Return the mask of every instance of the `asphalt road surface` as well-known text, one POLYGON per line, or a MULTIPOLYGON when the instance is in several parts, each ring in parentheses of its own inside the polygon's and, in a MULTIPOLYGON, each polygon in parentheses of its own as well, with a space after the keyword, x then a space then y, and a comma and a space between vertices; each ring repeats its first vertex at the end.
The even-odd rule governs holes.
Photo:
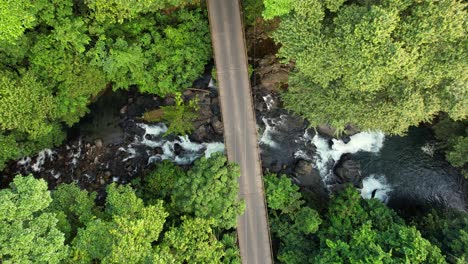
POLYGON ((241 169, 239 197, 245 200, 246 206, 245 213, 238 218, 237 229, 241 256, 243 264, 272 264, 271 240, 270 239, 259 152, 255 118, 253 109, 251 89, 248 76, 246 51, 240 9, 239 0, 207 0, 212 40, 214 50, 224 130, 224 136, 228 159, 239 164, 241 169))

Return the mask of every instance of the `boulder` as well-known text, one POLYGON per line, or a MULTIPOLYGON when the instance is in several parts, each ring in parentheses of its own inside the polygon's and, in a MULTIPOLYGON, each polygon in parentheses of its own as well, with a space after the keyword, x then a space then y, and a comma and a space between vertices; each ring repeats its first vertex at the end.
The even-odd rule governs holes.
POLYGON ((265 103, 260 101, 256 101, 258 102, 255 102, 255 110, 261 112, 264 110, 265 103))
POLYGON ((207 130, 205 126, 200 126, 193 132, 191 136, 194 140, 202 142, 208 135, 208 134, 207 130))
POLYGON ((289 74, 285 71, 277 71, 279 72, 275 72, 267 74, 261 77, 261 83, 264 88, 270 91, 279 91, 281 87, 281 84, 287 83, 289 74))
POLYGON ((294 174, 295 172, 296 176, 303 175, 308 175, 312 173, 313 172, 313 168, 312 163, 304 160, 299 160, 296 164, 295 168, 294 169, 294 174))
POLYGON ((214 117, 211 124, 213 129, 215 133, 222 135, 224 132, 224 128, 223 124, 219 119, 218 117, 214 117))
POLYGON ((173 105, 175 102, 175 100, 173 96, 168 96, 164 98, 163 103, 163 104, 167 106, 168 105, 173 105))
POLYGON ((335 136, 335 132, 336 130, 329 125, 327 124, 321 124, 323 125, 318 125, 316 128, 317 131, 320 135, 332 138, 336 137, 335 136))
POLYGON ((344 141, 342 142, 346 144, 350 142, 351 140, 350 136, 347 136, 347 135, 341 138, 341 140, 344 141))
POLYGON ((103 147, 103 143, 102 139, 96 139, 94 142, 95 146, 98 148, 102 148, 103 147))
POLYGON ((128 107, 129 106, 125 105, 120 109, 120 114, 122 114, 123 115, 127 113, 128 107))
POLYGON ((338 184, 344 184, 349 183, 353 184, 356 188, 362 188, 362 179, 360 167, 359 163, 351 159, 350 154, 344 154, 340 159, 340 160, 337 164, 334 169, 334 173, 336 177, 335 182, 338 184))
POLYGON ((174 145, 174 154, 177 155, 181 154, 183 150, 182 146, 180 144, 176 143, 174 145))

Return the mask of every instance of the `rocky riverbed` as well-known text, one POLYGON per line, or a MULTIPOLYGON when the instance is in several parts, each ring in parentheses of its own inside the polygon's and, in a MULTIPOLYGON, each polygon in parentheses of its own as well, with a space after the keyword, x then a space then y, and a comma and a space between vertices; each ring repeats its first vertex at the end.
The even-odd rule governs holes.
MULTIPOLYGON (((262 58, 250 60, 256 70, 252 77, 252 86, 263 169, 270 172, 286 174, 299 185, 307 198, 323 205, 331 192, 341 189, 347 182, 359 189, 364 198, 377 198, 397 208, 404 204, 417 204, 436 203, 443 206, 466 210, 467 183, 457 171, 447 164, 440 161, 442 157, 434 154, 430 157, 421 152, 431 139, 426 134, 427 142, 421 142, 405 150, 405 155, 398 151, 404 148, 392 149, 392 144, 399 145, 399 137, 386 138, 381 132, 361 132, 350 126, 340 138, 335 138, 333 129, 325 125, 311 129, 305 120, 286 111, 283 107, 280 97, 282 90, 287 89, 287 74, 293 65, 283 65, 274 56, 263 54, 262 58), (395 168, 384 160, 391 160, 396 163, 403 158, 402 166, 395 168), (437 169, 425 170, 433 164, 439 164, 437 169), (370 164, 388 164, 379 167, 370 164)), ((164 123, 145 124, 141 118, 144 112, 175 103, 173 97, 162 98, 146 94, 140 94, 135 91, 109 91, 90 107, 90 113, 79 123, 69 130, 68 140, 60 147, 41 151, 38 155, 11 162, 7 169, 1 174, 2 186, 6 186, 14 175, 33 173, 36 177, 45 178, 51 187, 61 183, 77 182, 82 188, 98 191, 101 195, 107 185, 112 182, 127 183, 150 171, 159 161, 170 160, 182 166, 189 166, 197 158, 224 151, 223 136, 223 126, 216 84, 211 78, 211 67, 207 67, 206 73, 182 94, 186 101, 198 96, 200 105, 194 125, 194 131, 189 135, 181 137, 171 135, 163 136, 167 129, 164 123)), ((416 140, 412 139, 405 146, 416 140)))

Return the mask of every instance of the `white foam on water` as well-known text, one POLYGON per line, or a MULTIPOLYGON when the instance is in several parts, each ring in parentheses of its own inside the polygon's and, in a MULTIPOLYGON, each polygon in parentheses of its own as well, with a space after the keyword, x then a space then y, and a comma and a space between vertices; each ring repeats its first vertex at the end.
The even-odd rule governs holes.
POLYGON ((343 153, 356 153, 360 151, 373 152, 375 153, 380 151, 381 147, 382 148, 385 136, 382 132, 361 132, 350 137, 351 141, 346 144, 341 140, 333 139, 332 149, 339 152, 343 153))
POLYGON ((294 153, 294 158, 297 159, 301 159, 311 161, 312 159, 312 157, 311 157, 304 151, 300 149, 294 153))
POLYGON ((176 156, 174 160, 173 160, 176 164, 181 165, 186 165, 190 164, 196 160, 201 155, 192 154, 191 155, 181 156, 176 156))
POLYGON ((268 112, 269 111, 270 111, 275 102, 273 98, 270 94, 267 95, 262 97, 266 104, 268 112))
POLYGON ((81 137, 78 142, 78 144, 76 152, 74 151, 73 151, 69 154, 69 158, 72 158, 71 165, 72 163, 73 167, 76 167, 81 156, 82 152, 82 142, 81 137))
POLYGON ((434 156, 435 150, 435 145, 430 143, 428 143, 424 144, 421 148, 421 151, 426 154, 432 157, 434 156))
POLYGON ((138 123, 137 125, 145 130, 145 133, 143 137, 144 137, 147 135, 159 136, 162 134, 167 132, 167 126, 163 123, 158 123, 153 125, 149 125, 144 123, 138 123))
POLYGON ((136 124, 145 130, 143 137, 135 137, 135 141, 127 146, 127 148, 120 147, 119 150, 131 154, 122 161, 124 162, 138 155, 135 146, 144 146, 148 148, 142 150, 148 155, 150 155, 147 162, 148 165, 162 160, 169 160, 181 165, 186 165, 191 163, 198 158, 202 156, 209 157, 216 152, 224 152, 224 144, 220 142, 200 143, 193 142, 190 140, 188 135, 180 136, 173 141, 169 141, 161 135, 167 131, 167 128, 162 122, 154 125, 142 124, 136 124), (151 155, 155 147, 160 147, 162 151, 162 154, 151 155), (175 144, 178 144, 182 150, 177 156, 175 153, 175 144), (157 140, 148 139, 147 135, 151 135, 153 137, 161 137, 157 140))
POLYGON ((31 162, 31 158, 28 156, 26 157, 24 157, 20 159, 17 163, 17 165, 22 166, 29 166, 30 162, 31 162))
POLYGON ((164 154, 160 155, 162 161, 163 160, 170 159, 171 160, 175 158, 174 149, 174 142, 166 141, 162 146, 163 153, 164 154))
POLYGON ((205 155, 206 158, 210 158, 214 153, 222 152, 223 154, 225 151, 225 147, 224 143, 216 142, 212 143, 205 143, 206 146, 205 155))
POLYGON ((208 83, 208 88, 217 89, 216 85, 215 84, 215 80, 214 82, 213 78, 210 78, 209 85, 208 83))
POLYGON ((121 148, 118 149, 121 151, 123 151, 129 154, 130 154, 130 155, 123 159, 122 162, 124 162, 130 159, 134 159, 132 158, 136 157, 136 149, 132 148, 130 144, 127 149, 121 148))
POLYGON ((274 141, 273 141, 271 136, 274 131, 274 127, 270 126, 268 122, 268 119, 264 117, 262 117, 262 120, 265 125, 265 129, 260 140, 260 144, 268 145, 269 146, 273 148, 277 148, 278 146, 278 144, 274 141))
POLYGON ((187 135, 183 136, 179 136, 179 141, 177 142, 184 150, 192 152, 197 152, 203 149, 203 145, 198 143, 192 142, 190 140, 187 135))
POLYGON ((312 143, 316 146, 316 153, 315 162, 317 167, 320 172, 321 176, 325 179, 332 174, 332 166, 330 164, 334 165, 344 153, 355 153, 362 151, 377 153, 379 152, 383 145, 385 135, 381 132, 361 132, 350 137, 350 140, 346 145, 342 140, 332 139, 333 143, 330 149, 328 140, 316 134, 312 139, 312 143))
POLYGON ((366 199, 376 198, 377 199, 385 203, 389 202, 389 193, 392 191, 392 187, 388 184, 384 176, 382 175, 371 175, 363 179, 363 187, 361 190, 361 196, 366 199))
POLYGON ((52 176, 53 177, 56 179, 58 179, 61 175, 61 173, 60 172, 56 172, 55 169, 52 169, 50 172, 50 173, 52 176))
POLYGON ((44 149, 38 153, 38 155, 34 164, 32 164, 31 169, 35 172, 39 172, 42 170, 42 166, 44 165, 47 158, 51 160, 52 162, 54 159, 53 155, 57 152, 55 152, 50 149, 44 149))
POLYGON ((159 137, 163 134, 167 132, 167 126, 163 123, 159 123, 154 125, 150 125, 142 123, 138 123, 137 125, 145 130, 145 132, 140 143, 141 144, 145 145, 152 148, 159 147, 164 143, 160 140, 152 140, 147 138, 147 135, 150 135, 154 137, 159 137))

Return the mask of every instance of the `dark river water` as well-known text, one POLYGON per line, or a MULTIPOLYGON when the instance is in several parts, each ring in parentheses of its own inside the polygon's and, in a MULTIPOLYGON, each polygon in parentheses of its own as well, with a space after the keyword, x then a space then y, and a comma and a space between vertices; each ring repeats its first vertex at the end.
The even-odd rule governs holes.
POLYGON ((354 158, 360 161, 362 171, 364 175, 375 175, 375 177, 386 181, 386 187, 390 188, 388 202, 390 206, 400 208, 429 205, 437 205, 465 210, 467 209, 466 198, 467 188, 467 184, 458 170, 449 165, 445 160, 442 154, 437 151, 431 152, 435 140, 429 129, 425 128, 411 128, 407 136, 401 137, 387 137, 384 142, 383 146, 378 153, 361 152, 354 154, 354 158))

